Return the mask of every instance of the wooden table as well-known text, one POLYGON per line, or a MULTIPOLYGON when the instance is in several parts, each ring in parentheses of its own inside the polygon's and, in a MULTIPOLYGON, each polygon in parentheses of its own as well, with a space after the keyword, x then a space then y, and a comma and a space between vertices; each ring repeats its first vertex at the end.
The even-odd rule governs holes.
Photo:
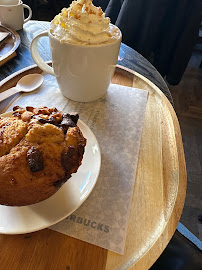
MULTIPOLYGON (((186 187, 186 172, 183 148, 179 124, 172 106, 172 98, 165 83, 159 74, 150 63, 135 51, 122 44, 120 51, 118 65, 112 82, 128 86, 149 90, 149 96, 146 110, 137 169, 126 242, 125 255, 119 255, 101 248, 48 229, 24 235, 0 235, 0 242, 1 246, 0 253, 0 261, 1 269, 72 269, 110 269, 149 269, 166 247, 175 231, 181 215, 184 204, 186 187)), ((37 67, 27 67, 33 64, 29 49, 32 38, 41 31, 47 29, 49 24, 44 22, 31 21, 24 25, 24 30, 19 31, 22 42, 17 57, 0 69, 1 87, 1 92, 16 84, 20 77, 28 73, 41 72, 37 67)), ((48 49, 48 40, 43 40, 40 46, 40 50, 45 60, 50 60, 50 55, 48 49)), ((5 112, 8 107, 19 96, 14 96, 0 104, 0 113, 5 112)))

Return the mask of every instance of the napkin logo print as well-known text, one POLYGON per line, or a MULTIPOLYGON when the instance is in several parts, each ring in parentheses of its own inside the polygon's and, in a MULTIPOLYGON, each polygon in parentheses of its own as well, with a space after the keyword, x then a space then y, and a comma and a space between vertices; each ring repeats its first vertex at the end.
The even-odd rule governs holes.
POLYGON ((95 221, 90 221, 92 220, 82 218, 78 216, 78 217, 75 215, 71 215, 67 217, 67 219, 76 223, 82 224, 82 225, 93 228, 94 229, 96 229, 106 233, 109 233, 110 227, 101 223, 99 223, 95 221))

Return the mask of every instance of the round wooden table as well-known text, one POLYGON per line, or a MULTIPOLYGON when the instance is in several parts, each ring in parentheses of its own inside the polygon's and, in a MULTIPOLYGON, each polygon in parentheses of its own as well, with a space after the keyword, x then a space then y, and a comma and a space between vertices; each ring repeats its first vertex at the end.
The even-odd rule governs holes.
MULTIPOLYGON (((184 154, 180 129, 178 121, 172 106, 172 98, 165 82, 155 68, 142 56, 122 43, 120 50, 118 64, 112 82, 119 84, 148 90, 149 94, 142 135, 135 183, 128 227, 125 251, 124 255, 120 255, 88 243, 83 242, 63 234, 47 229, 24 235, 0 235, 0 261, 1 269, 70 269, 97 269, 149 269, 161 254, 174 234, 181 215, 185 200, 186 186, 186 172, 184 154)), ((5 64, 0 68, 1 92, 15 85, 20 77, 28 73, 41 72, 36 66, 29 67, 34 64, 29 48, 33 37, 49 27, 49 22, 30 21, 24 25, 24 29, 18 32, 21 38, 21 43, 15 58, 5 64)), ((40 43, 40 53, 46 61, 51 60, 49 48, 48 39, 43 39, 40 43)), ((4 113, 16 97, 4 101, 0 105, 0 113, 4 113)))

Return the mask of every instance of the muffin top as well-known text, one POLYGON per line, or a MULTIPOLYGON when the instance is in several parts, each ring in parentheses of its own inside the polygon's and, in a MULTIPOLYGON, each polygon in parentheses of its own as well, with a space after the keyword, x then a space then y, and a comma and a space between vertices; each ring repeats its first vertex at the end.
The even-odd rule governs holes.
POLYGON ((77 124, 79 116, 75 113, 63 113, 55 108, 40 107, 38 108, 29 107, 23 108, 17 106, 13 108, 13 117, 0 117, 0 204, 20 206, 21 205, 26 205, 38 202, 48 198, 56 192, 78 168, 81 164, 86 144, 86 140, 83 135, 77 124))

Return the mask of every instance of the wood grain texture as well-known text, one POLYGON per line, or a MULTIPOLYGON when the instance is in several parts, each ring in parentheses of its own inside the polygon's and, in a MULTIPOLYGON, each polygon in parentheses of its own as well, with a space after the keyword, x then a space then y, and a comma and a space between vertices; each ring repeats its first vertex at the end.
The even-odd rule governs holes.
POLYGON ((81 269, 89 270, 90 269, 96 269, 101 270, 105 269, 107 250, 95 246, 72 238, 51 230, 48 229, 29 234, 11 236, 1 235, 0 240, 1 249, 0 252, 0 261, 1 269, 11 269, 42 270, 46 269, 51 270, 62 269, 66 270, 68 267, 72 270, 81 269))
MULTIPOLYGON (((148 90, 149 94, 142 134, 137 170, 128 228, 125 251, 125 255, 119 255, 61 234, 47 229, 27 235, 8 236, 4 235, 0 236, 0 262, 3 270, 18 269, 69 269, 73 270, 82 269, 106 269, 110 270, 117 269, 148 269, 156 260, 161 254, 175 232, 184 205, 186 186, 186 172, 183 148, 179 124, 173 108, 167 99, 157 87, 147 79, 141 75, 128 69, 118 66, 112 82, 128 86, 131 86, 148 90)), ((10 86, 14 86, 17 81, 15 76, 11 76, 9 81, 5 79, 2 86, 4 90, 10 86)), ((6 111, 6 104, 0 105, 0 112, 6 111)), ((41 72, 38 68, 34 72, 41 72)), ((33 68, 31 70, 25 72, 33 72, 33 68)), ((23 74, 18 74, 18 78, 23 74)), ((9 106, 12 102, 13 101, 9 101, 9 106)))
POLYGON ((126 251, 124 257, 111 252, 108 252, 107 269, 149 269, 159 256, 159 251, 164 249, 170 240, 175 231, 182 212, 185 198, 186 188, 186 170, 182 142, 179 124, 173 108, 167 99, 158 88, 145 78, 135 72, 129 70, 127 71, 134 75, 133 83, 133 87, 135 87, 149 90, 149 96, 146 111, 139 157, 131 211, 128 229, 128 235, 126 243, 126 251), (154 219, 158 219, 158 223, 159 227, 155 227, 156 223, 154 219))

